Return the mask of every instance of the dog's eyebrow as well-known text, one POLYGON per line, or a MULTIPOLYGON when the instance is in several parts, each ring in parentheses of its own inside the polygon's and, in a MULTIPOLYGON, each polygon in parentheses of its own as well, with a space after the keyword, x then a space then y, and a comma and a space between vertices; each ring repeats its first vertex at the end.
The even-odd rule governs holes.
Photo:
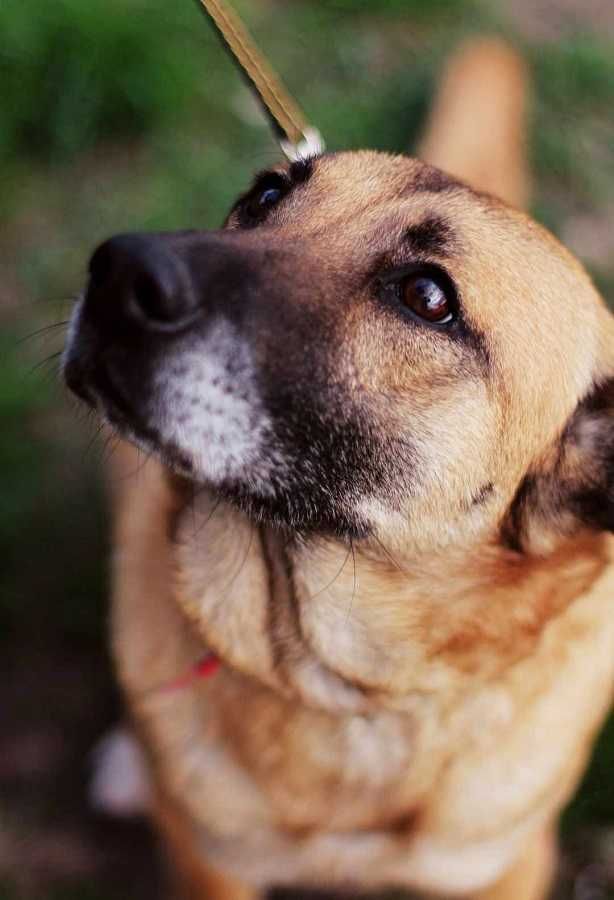
POLYGON ((315 157, 299 159, 291 163, 287 170, 279 169, 266 169, 259 172, 256 176, 250 189, 245 196, 249 195, 253 191, 260 189, 271 181, 274 180, 285 183, 288 188, 292 188, 309 180, 313 171, 314 161, 315 157))
POLYGON ((420 192, 441 193, 461 189, 467 189, 467 185, 450 176, 438 169, 430 166, 425 165, 414 177, 406 192, 408 194, 420 192))
POLYGON ((289 177, 292 183, 295 184, 305 182, 310 178, 313 172, 314 162, 315 157, 309 157, 305 158, 301 158, 291 163, 288 172, 289 177))
POLYGON ((446 257, 452 250, 455 243, 455 237, 453 229, 446 220, 438 216, 432 216, 415 225, 408 227, 403 236, 404 241, 410 248, 413 253, 420 256, 433 256, 446 257))
POLYGON ((224 227, 227 226, 233 214, 237 212, 251 195, 258 191, 270 186, 276 187, 281 186, 285 188, 284 193, 286 194, 296 186, 307 181, 313 172, 314 162, 317 157, 301 158, 291 163, 287 170, 279 169, 266 169, 257 174, 250 188, 237 199, 231 208, 224 222, 224 227))

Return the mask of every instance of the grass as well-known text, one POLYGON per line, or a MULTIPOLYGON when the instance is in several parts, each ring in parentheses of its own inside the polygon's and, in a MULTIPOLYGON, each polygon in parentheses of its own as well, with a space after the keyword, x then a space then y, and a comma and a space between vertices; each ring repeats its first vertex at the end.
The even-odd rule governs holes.
MULTIPOLYGON (((4 92, 0 112, 0 213, 4 223, 0 353, 1 470, 5 474, 0 511, 0 649, 24 679, 24 662, 49 651, 61 668, 68 659, 95 681, 78 708, 64 708, 50 697, 43 713, 35 698, 16 697, 20 729, 34 729, 39 721, 60 722, 68 737, 63 766, 74 766, 80 791, 87 773, 77 756, 117 712, 104 656, 106 540, 97 462, 102 450, 95 440, 89 448, 91 427, 78 423, 54 376, 55 360, 29 371, 62 344, 62 328, 18 343, 25 334, 66 317, 72 295, 82 287, 86 257, 97 242, 115 231, 218 225, 232 200, 256 171, 276 159, 277 152, 263 119, 194 3, 154 0, 62 0, 37 6, 6 0, 0 6, 0 80, 4 92)), ((614 206, 614 44, 581 15, 582 29, 563 29, 556 41, 535 38, 522 19, 506 23, 502 5, 486 0, 299 0, 242 0, 238 5, 254 33, 332 149, 370 146, 400 152, 416 142, 444 56, 467 34, 485 30, 514 35, 533 67, 534 97, 530 147, 536 179, 534 213, 563 237, 579 215, 606 219, 614 206)), ((614 760, 614 724, 605 729, 583 789, 565 817, 565 831, 570 847, 579 834, 612 826, 614 803, 610 774, 614 760)), ((0 900, 85 900, 126 895, 111 881, 92 886, 91 880, 46 871, 26 887, 12 875, 0 883, 0 900)), ((592 259, 593 270, 609 301, 614 301, 614 254, 592 259)), ((18 814, 32 795, 18 776, 11 781, 9 813, 18 814)), ((27 817, 34 831, 49 828, 55 819, 45 802, 27 817)), ((40 785, 41 795, 53 797, 54 770, 40 785)), ((63 811, 58 819, 79 815, 73 808, 63 811)))

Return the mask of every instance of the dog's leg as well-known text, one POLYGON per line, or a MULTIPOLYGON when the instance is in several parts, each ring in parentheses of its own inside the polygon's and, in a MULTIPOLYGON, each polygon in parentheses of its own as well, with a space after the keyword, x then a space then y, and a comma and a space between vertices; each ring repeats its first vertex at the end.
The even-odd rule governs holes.
POLYGON ((495 884, 476 895, 474 900, 546 900, 551 889, 557 858, 555 828, 550 826, 534 838, 510 870, 495 884))
POLYGON ((193 837, 186 828, 182 820, 168 804, 159 801, 155 806, 155 818, 164 839, 173 892, 172 896, 173 900, 257 900, 259 892, 210 866, 194 846, 193 837))

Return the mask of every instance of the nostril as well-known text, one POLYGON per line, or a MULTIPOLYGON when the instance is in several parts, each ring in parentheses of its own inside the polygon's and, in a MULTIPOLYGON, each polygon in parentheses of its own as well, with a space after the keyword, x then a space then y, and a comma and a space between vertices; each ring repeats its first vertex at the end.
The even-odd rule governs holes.
POLYGON ((169 286, 149 272, 141 272, 135 276, 132 290, 134 302, 146 319, 166 323, 173 321, 177 316, 173 293, 169 286))
POLYGON ((118 311, 138 326, 165 331, 174 331, 184 327, 191 320, 198 307, 189 269, 181 257, 175 252, 169 239, 164 235, 126 234, 112 237, 97 248, 90 261, 90 281, 86 302, 86 313, 101 321, 113 322, 118 311))

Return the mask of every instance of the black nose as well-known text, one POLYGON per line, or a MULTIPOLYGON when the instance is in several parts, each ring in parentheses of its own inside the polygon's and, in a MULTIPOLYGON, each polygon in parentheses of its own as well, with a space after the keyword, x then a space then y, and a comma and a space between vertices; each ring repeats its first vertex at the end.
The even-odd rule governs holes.
POLYGON ((117 313, 119 303, 122 314, 153 330, 175 331, 191 321, 197 308, 197 304, 188 270, 182 260, 169 249, 162 235, 127 234, 113 237, 99 246, 91 258, 89 267, 90 279, 88 294, 92 299, 98 299, 107 306, 108 314, 117 313))

